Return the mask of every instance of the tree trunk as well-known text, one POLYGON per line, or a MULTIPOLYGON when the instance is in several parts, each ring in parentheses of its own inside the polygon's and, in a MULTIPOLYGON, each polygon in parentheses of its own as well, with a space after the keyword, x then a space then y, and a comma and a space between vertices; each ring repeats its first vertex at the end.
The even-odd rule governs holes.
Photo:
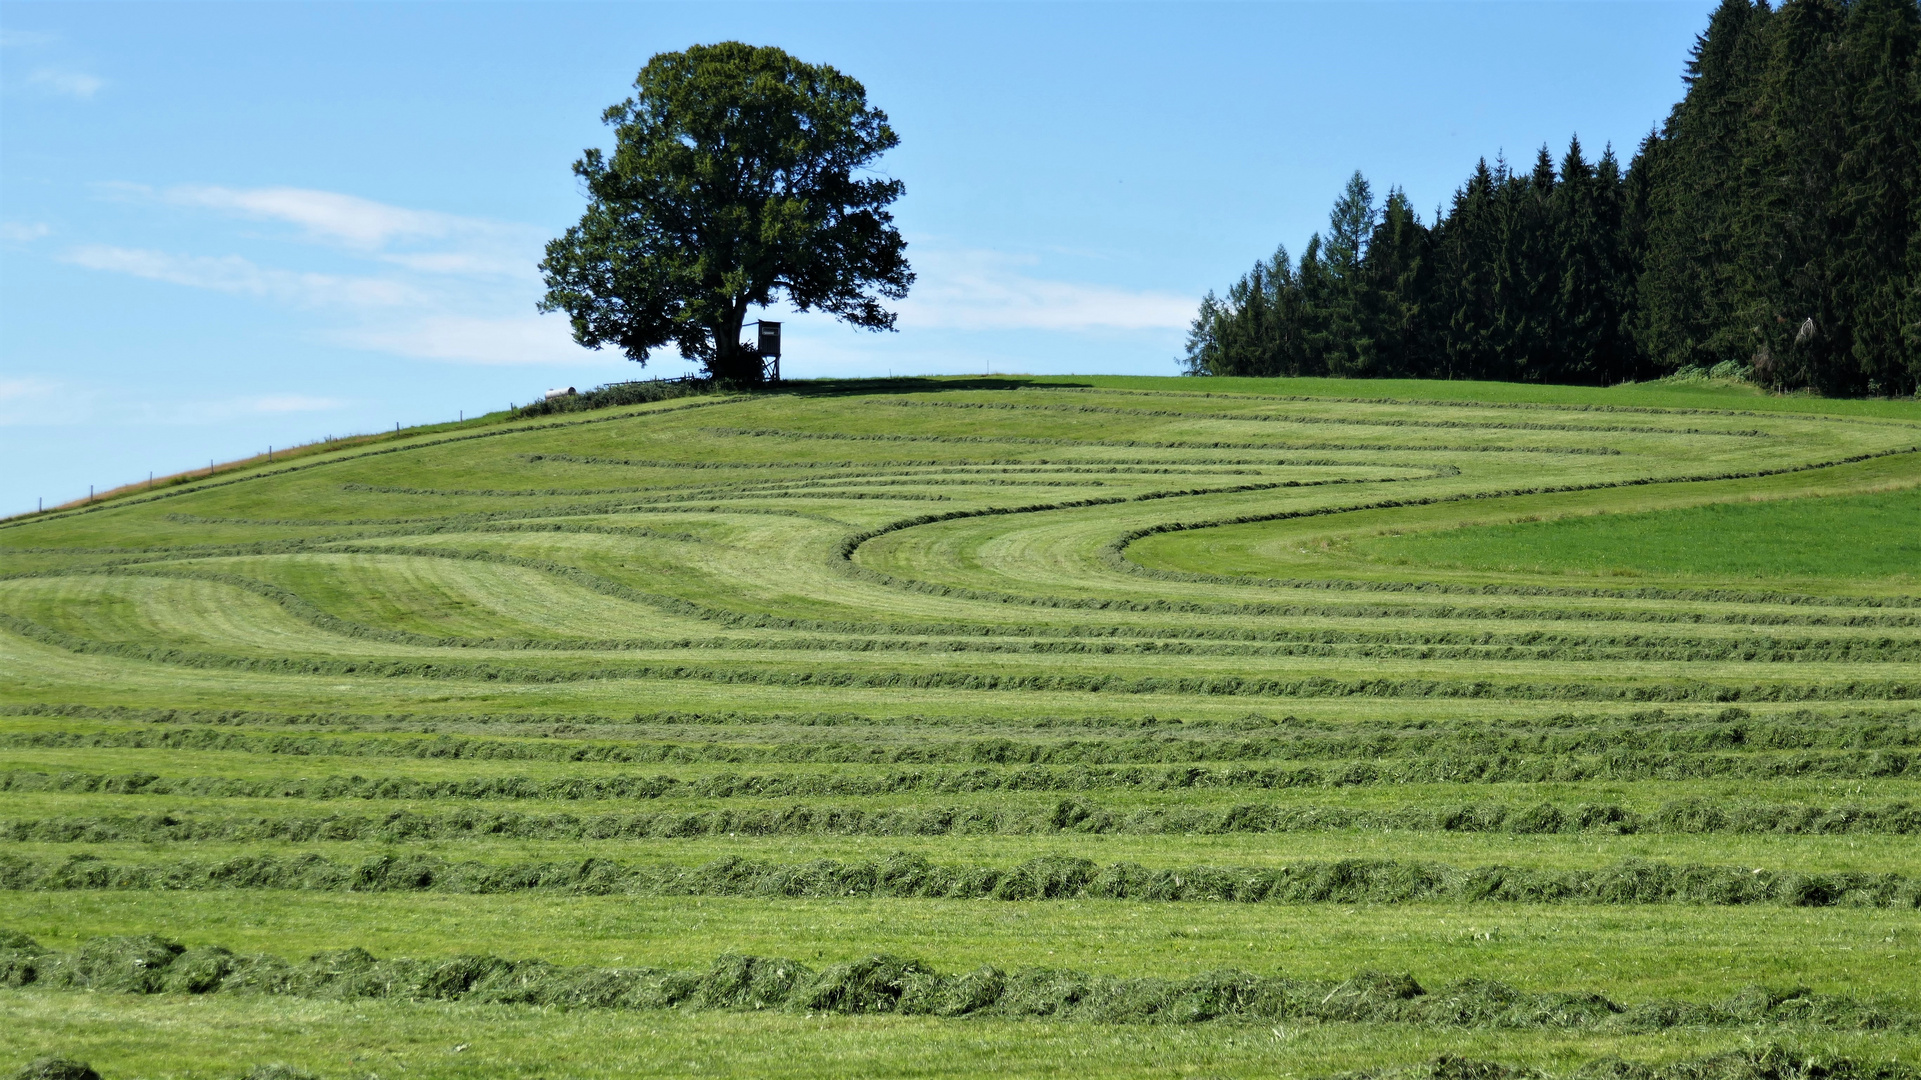
POLYGON ((724 324, 713 328, 715 348, 714 355, 708 364, 710 377, 739 383, 759 383, 762 379, 762 360, 756 353, 742 346, 741 337, 745 311, 744 307, 726 317, 724 324))

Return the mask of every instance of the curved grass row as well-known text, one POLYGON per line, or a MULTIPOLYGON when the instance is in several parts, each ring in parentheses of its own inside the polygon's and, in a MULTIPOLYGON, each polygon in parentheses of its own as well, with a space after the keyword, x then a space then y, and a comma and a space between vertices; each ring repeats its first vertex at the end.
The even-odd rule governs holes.
POLYGON ((1231 1031, 1291 1047, 1296 1029, 1385 1049, 1339 1060, 1442 1074, 1412 1032, 1475 1032, 1474 1060, 1548 1060, 1519 1040, 1568 1035, 1558 1061, 1701 1060, 1758 1031, 1802 1032, 1921 1064, 1909 1000, 1876 1006, 1851 987, 1897 987, 1920 894, 1921 584, 1902 567, 1898 514, 1921 483, 1921 409, 1672 391, 1424 384, 1210 383, 1091 379, 810 386, 419 432, 0 526, 0 891, 51 949, 14 939, 0 1014, 48 1027, 54 1000, 111 1012, 193 996, 215 1012, 348 1001, 370 1017, 428 1002, 554 1033, 561 1016, 644 1007, 649 1025, 734 1023, 747 1036, 808 1017, 971 1026, 995 1053, 1064 1031, 1063 1061, 1096 1024, 1231 1031), (558 957, 570 918, 626 926, 649 971, 481 960, 376 961, 362 953, 291 963, 137 937, 277 925, 296 914, 332 920, 326 941, 451 942, 473 918, 558 957), (1769 555, 1765 523, 1799 514, 1804 544, 1874 545, 1880 559, 1769 555), (1221 971, 1339 939, 1338 968, 1295 979, 1221 971), (1350 979, 1362 955, 1415 956, 1430 985, 1350 979), (1728 998, 1737 969, 1823 985, 1728 998), (806 963, 732 958, 770 940, 812 942, 806 963), (1738 518, 1749 555, 1688 560, 1738 518), (873 957, 907 939, 948 967, 873 957), (1595 546, 1638 544, 1666 560, 1603 558, 1595 546), (1485 983, 1483 949, 1521 982, 1485 983), (85 945, 78 928, 136 937, 85 945))

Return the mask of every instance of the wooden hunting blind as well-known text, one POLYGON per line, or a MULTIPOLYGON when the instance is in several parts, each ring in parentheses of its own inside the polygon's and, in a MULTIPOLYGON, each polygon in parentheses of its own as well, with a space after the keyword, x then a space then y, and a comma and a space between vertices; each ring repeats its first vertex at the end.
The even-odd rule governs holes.
POLYGON ((770 382, 780 382, 781 323, 763 320, 745 325, 755 329, 756 336, 753 342, 744 342, 743 346, 760 358, 764 380, 770 382))

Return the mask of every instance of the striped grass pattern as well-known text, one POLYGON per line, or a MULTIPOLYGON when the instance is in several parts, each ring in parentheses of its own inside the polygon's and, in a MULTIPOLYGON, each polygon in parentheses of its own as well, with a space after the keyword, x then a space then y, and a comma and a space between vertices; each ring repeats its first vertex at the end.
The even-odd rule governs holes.
POLYGON ((1154 1075, 1418 1077, 1913 1077, 1921 1055, 1921 548, 1921 406, 1752 397, 1734 392, 1400 384, 1372 398, 1324 381, 1084 378, 811 384, 472 422, 311 453, 0 524, 0 1067, 63 1054, 117 1075, 281 1075, 1154 1075))

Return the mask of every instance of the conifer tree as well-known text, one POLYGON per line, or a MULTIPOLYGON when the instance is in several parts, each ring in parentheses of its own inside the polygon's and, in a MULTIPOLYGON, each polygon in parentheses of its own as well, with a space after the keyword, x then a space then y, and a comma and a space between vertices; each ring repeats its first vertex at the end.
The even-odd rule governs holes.
POLYGON ((1339 276, 1323 255, 1323 242, 1320 233, 1311 236, 1304 250, 1297 270, 1300 359, 1299 370, 1294 374, 1315 376, 1329 374, 1329 357, 1340 352, 1344 344, 1336 340, 1335 311, 1342 299, 1339 276))
POLYGON ((1539 382, 1556 368, 1553 315, 1559 275, 1554 258, 1553 197, 1557 182, 1551 157, 1543 144, 1529 176, 1511 175, 1503 186, 1502 209, 1502 249, 1495 279, 1502 330, 1499 363, 1503 378, 1539 382))
POLYGON ((1790 0, 1771 16, 1762 36, 1763 62, 1751 91, 1738 188, 1726 198, 1733 243, 1725 258, 1730 295, 1712 339, 1716 360, 1760 359, 1766 377, 1780 385, 1840 389, 1834 358, 1849 351, 1847 320, 1839 309, 1833 183, 1845 132, 1835 121, 1842 93, 1834 60, 1845 14, 1833 0, 1790 0))
POLYGON ((1365 374, 1364 356, 1369 352, 1363 261, 1378 218, 1371 187, 1358 169, 1352 176, 1330 212, 1329 229, 1321 254, 1321 264, 1327 276, 1328 290, 1322 305, 1324 313, 1324 362, 1328 373, 1341 376, 1365 374))
POLYGON ((1685 69, 1686 95, 1672 110, 1662 134, 1664 168, 1650 178, 1645 266, 1640 286, 1640 345, 1663 369, 1692 364, 1710 365, 1739 351, 1723 353, 1721 336, 1732 309, 1733 204, 1740 187, 1748 111, 1752 106, 1754 76, 1759 69, 1760 33, 1770 11, 1747 0, 1722 0, 1695 46, 1685 69))
POLYGON ((1429 321, 1433 276, 1430 233, 1421 223, 1402 189, 1391 188, 1368 243, 1362 266, 1362 321, 1366 329, 1357 358, 1358 374, 1383 377, 1426 373, 1435 347, 1429 321))
POLYGON ((1439 272, 1442 282, 1439 319, 1445 317, 1444 378, 1486 379, 1493 376, 1497 319, 1494 306, 1497 221, 1494 203, 1498 176, 1482 158, 1466 183, 1455 194, 1449 214, 1438 227, 1439 272))
POLYGON ((1839 242, 1835 279, 1850 338, 1849 355, 1833 359, 1869 392, 1913 394, 1921 377, 1921 313, 1912 306, 1921 301, 1921 277, 1913 260, 1921 234, 1914 221, 1921 212, 1921 21, 1921 8, 1910 0, 1857 0, 1849 7, 1839 49, 1840 81, 1847 89, 1844 144, 1835 176, 1834 211, 1839 242))
POLYGON ((1599 168, 1586 162, 1578 136, 1572 139, 1559 168, 1559 183, 1551 197, 1554 248, 1552 258, 1558 277, 1551 309, 1550 365, 1541 376, 1550 381, 1576 383, 1604 382, 1622 361, 1615 340, 1620 320, 1618 312, 1621 267, 1618 176, 1610 151, 1599 168))

